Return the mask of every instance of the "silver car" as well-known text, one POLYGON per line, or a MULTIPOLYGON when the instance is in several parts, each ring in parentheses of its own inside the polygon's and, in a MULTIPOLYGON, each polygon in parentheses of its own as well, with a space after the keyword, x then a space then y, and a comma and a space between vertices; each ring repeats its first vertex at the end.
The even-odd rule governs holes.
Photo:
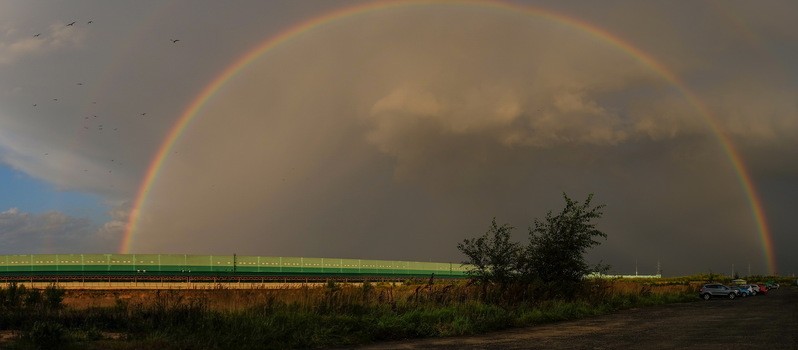
POLYGON ((756 295, 761 293, 761 289, 760 289, 759 285, 755 284, 749 284, 744 286, 752 287, 751 288, 753 292, 752 295, 756 295))
POLYGON ((720 284, 705 284, 699 291, 699 296, 705 300, 709 300, 713 297, 725 297, 730 299, 734 299, 738 294, 732 289, 724 285, 720 284))

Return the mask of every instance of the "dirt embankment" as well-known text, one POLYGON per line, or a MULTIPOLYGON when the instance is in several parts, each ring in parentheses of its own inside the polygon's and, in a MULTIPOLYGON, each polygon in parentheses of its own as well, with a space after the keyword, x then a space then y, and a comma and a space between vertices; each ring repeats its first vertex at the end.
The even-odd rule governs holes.
POLYGON ((84 309, 92 307, 112 307, 119 303, 149 305, 157 302, 171 304, 176 304, 195 301, 204 302, 210 309, 221 310, 236 310, 254 306, 264 303, 271 295, 277 295, 284 299, 289 300, 293 297, 296 299, 301 297, 301 289, 263 289, 257 290, 219 289, 217 290, 66 290, 63 302, 64 306, 71 309, 84 309))

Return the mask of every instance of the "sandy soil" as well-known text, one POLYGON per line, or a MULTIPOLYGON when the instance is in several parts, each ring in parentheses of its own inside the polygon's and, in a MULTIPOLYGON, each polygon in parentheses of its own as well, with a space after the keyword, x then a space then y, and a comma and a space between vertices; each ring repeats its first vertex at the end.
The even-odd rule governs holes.
POLYGON ((547 325, 516 329, 475 336, 388 342, 366 346, 361 349, 751 349, 798 349, 798 287, 774 290, 767 296, 740 298, 733 300, 719 299, 628 310, 608 315, 547 325))

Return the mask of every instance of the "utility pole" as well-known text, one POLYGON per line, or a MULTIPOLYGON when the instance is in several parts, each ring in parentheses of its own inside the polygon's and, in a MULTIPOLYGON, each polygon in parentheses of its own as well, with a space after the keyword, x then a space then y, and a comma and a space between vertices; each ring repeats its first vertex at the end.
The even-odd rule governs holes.
POLYGON ((657 263, 657 275, 661 277, 662 273, 661 264, 660 265, 660 260, 658 260, 657 263))

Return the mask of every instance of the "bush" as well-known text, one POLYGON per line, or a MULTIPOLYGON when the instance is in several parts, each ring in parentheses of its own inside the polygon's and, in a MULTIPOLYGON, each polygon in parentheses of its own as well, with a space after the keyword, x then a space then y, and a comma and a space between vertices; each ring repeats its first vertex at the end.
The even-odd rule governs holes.
POLYGON ((25 307, 29 309, 36 309, 40 307, 43 302, 43 297, 42 292, 38 289, 32 289, 27 294, 25 301, 25 307))
POLYGON ((544 220, 534 219, 533 226, 529 228, 529 243, 525 248, 511 239, 512 226, 508 224, 498 225, 494 217, 487 232, 476 238, 463 240, 457 247, 468 259, 462 263, 473 266, 467 273, 482 285, 482 300, 500 301, 526 300, 531 294, 507 293, 511 289, 527 290, 531 287, 542 290, 546 298, 559 297, 574 298, 581 292, 583 277, 593 272, 606 272, 610 267, 601 265, 589 266, 585 261, 584 256, 590 248, 600 244, 599 238, 606 238, 607 234, 597 229, 594 221, 602 217, 604 205, 591 206, 592 194, 588 196, 584 203, 573 200, 564 193, 565 207, 556 214, 549 211, 544 220), (488 284, 497 284, 501 287, 498 293, 489 293, 488 284))
POLYGON ((55 284, 51 284, 45 289, 44 293, 44 297, 46 305, 49 310, 57 310, 62 308, 62 304, 65 293, 65 290, 56 286, 55 284))
POLYGON ((63 347, 67 340, 65 328, 59 323, 48 321, 36 321, 30 329, 23 334, 23 340, 31 343, 36 349, 53 349, 63 347))

